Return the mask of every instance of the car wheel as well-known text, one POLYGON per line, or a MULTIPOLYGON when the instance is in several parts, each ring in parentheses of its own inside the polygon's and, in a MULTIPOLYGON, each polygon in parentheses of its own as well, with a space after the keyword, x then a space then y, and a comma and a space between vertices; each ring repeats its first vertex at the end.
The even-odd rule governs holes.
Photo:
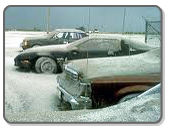
POLYGON ((37 73, 56 73, 57 71, 57 65, 55 61, 51 58, 47 57, 41 57, 36 61, 35 65, 35 69, 37 73))

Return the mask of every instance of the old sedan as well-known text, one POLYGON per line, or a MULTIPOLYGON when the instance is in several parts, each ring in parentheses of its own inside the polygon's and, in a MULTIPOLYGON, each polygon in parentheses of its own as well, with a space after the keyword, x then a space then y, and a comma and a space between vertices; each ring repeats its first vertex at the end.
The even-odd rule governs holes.
POLYGON ((21 44, 20 45, 23 49, 23 50, 34 47, 51 45, 65 44, 70 43, 74 41, 82 38, 87 36, 88 35, 84 32, 80 30, 74 29, 57 29, 55 30, 48 35, 43 36, 39 37, 33 37, 35 38, 31 37, 25 38, 21 44))

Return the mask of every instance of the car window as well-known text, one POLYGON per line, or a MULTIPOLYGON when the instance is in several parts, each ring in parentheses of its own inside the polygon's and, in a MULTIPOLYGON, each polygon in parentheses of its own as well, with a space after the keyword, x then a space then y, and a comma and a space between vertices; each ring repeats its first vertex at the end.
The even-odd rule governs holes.
POLYGON ((60 33, 56 36, 59 38, 62 38, 64 33, 60 33))
POLYGON ((115 39, 92 39, 78 46, 79 49, 82 50, 102 50, 107 51, 111 50, 115 52, 121 50, 121 45, 119 40, 115 39))
POLYGON ((55 38, 62 38, 64 33, 57 33, 59 34, 55 34, 54 33, 53 38, 57 39, 55 38))
POLYGON ((69 39, 69 33, 67 32, 65 32, 63 38, 64 39, 69 39))
POLYGON ((78 39, 77 34, 78 33, 72 33, 74 32, 70 33, 70 38, 73 39, 78 39))
POLYGON ((86 36, 88 36, 83 34, 84 33, 79 33, 71 32, 70 35, 69 39, 76 40, 80 39, 86 36))
POLYGON ((78 40, 79 39, 83 38, 82 37, 82 33, 77 33, 78 40))

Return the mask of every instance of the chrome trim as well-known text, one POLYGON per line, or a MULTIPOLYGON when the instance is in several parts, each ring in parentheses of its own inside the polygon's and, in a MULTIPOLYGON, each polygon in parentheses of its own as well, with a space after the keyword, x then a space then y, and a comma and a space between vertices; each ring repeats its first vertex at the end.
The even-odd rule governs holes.
POLYGON ((66 74, 74 80, 78 80, 79 76, 78 72, 70 68, 69 68, 66 64, 65 69, 66 74))
POLYGON ((92 84, 90 83, 86 83, 80 82, 80 86, 90 86, 92 84))
POLYGON ((59 84, 57 87, 62 93, 63 93, 66 98, 66 99, 71 105, 72 109, 77 109, 79 105, 78 101, 70 94, 61 87, 60 86, 59 84))
MULTIPOLYGON (((83 88, 84 94, 83 98, 84 97, 88 98, 91 97, 91 92, 92 94, 91 87, 91 83, 87 82, 89 83, 82 82, 79 82, 79 86, 83 88)), ((80 98, 82 96, 81 94, 80 98)))
MULTIPOLYGON (((62 85, 59 78, 57 78, 57 89, 63 94, 64 98, 65 101, 70 103, 71 104, 71 108, 74 110, 78 109, 91 108, 92 106, 92 99, 91 101, 90 97, 86 96, 82 96, 78 97, 73 96, 68 92, 64 89, 63 90, 62 85)), ((84 83, 82 84, 87 86, 87 84, 84 83)), ((86 87, 85 89, 87 89, 86 87)), ((86 93, 85 95, 87 95, 86 93)))
POLYGON ((59 86, 58 87, 62 93, 65 93, 63 94, 67 97, 65 98, 72 103, 74 103, 76 105, 80 104, 75 100, 75 98, 62 88, 59 86))

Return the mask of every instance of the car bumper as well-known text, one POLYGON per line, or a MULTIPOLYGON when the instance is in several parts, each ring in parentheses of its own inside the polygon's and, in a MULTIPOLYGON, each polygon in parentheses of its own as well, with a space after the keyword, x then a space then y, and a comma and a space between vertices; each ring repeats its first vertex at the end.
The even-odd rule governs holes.
POLYGON ((31 66, 31 62, 29 60, 25 60, 17 61, 15 58, 14 61, 14 66, 17 66, 23 68, 30 68, 31 66))
POLYGON ((92 100, 88 97, 81 96, 77 97, 72 95, 63 88, 61 82, 59 81, 63 79, 58 78, 57 81, 57 87, 59 99, 63 98, 64 101, 65 99, 65 101, 70 103, 73 110, 82 109, 87 108, 87 109, 92 107, 92 100))

